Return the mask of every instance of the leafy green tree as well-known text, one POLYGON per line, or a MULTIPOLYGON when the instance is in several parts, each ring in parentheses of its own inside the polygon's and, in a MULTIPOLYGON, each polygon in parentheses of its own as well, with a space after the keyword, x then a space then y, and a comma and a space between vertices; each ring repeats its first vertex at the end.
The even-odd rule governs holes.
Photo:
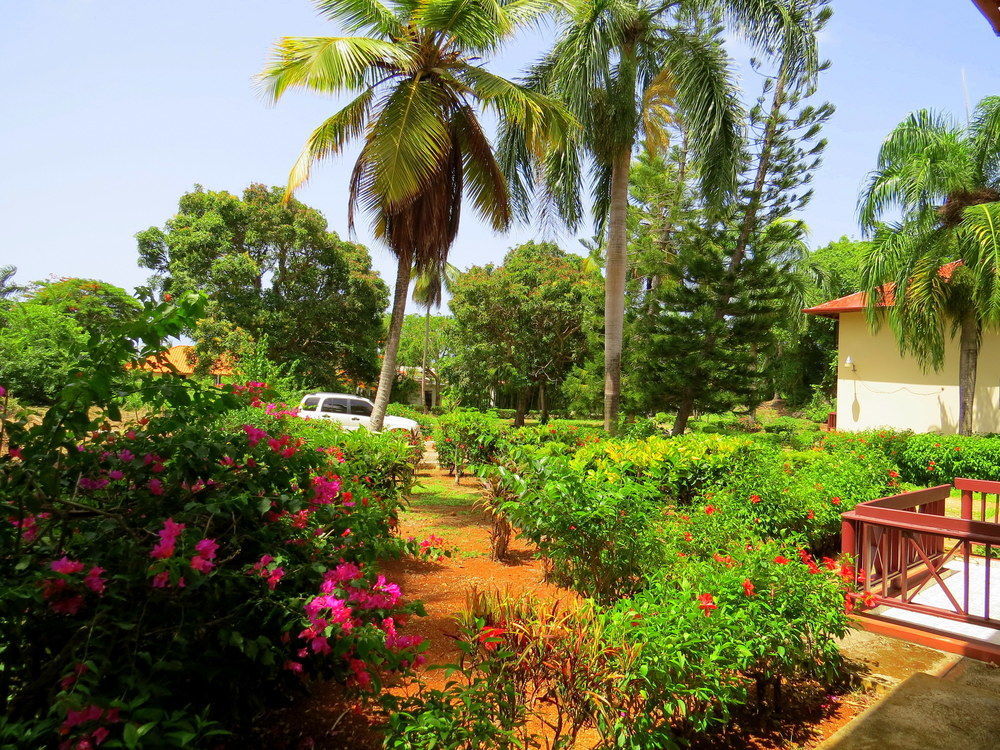
POLYGON ((110 326, 125 322, 133 318, 142 308, 142 304, 122 288, 98 280, 77 278, 64 278, 57 281, 37 281, 29 297, 35 303, 51 306, 69 315, 90 335, 107 330, 110 326))
POLYGON ((672 434, 682 434, 694 412, 724 412, 736 409, 752 409, 769 396, 769 382, 765 375, 778 342, 776 323, 790 312, 788 301, 796 298, 794 266, 789 246, 798 246, 797 226, 772 225, 755 240, 755 251, 744 260, 736 272, 729 262, 739 231, 700 232, 681 245, 661 270, 662 283, 649 293, 649 299, 634 329, 638 343, 637 371, 648 395, 647 407, 653 411, 670 409, 676 412, 672 434))
POLYGON ((319 13, 344 25, 349 33, 364 32, 364 36, 282 38, 261 78, 269 96, 276 101, 289 89, 306 88, 325 94, 351 93, 356 97, 313 131, 289 177, 289 194, 307 179, 313 162, 340 153, 349 141, 363 141, 350 181, 350 221, 358 204, 372 215, 375 235, 386 243, 398 260, 391 318, 371 423, 374 430, 380 430, 393 383, 411 270, 438 267, 445 262, 457 232, 463 196, 467 196, 476 212, 496 231, 506 230, 513 218, 507 182, 479 120, 484 109, 517 126, 523 145, 534 152, 542 150, 553 132, 567 130, 572 119, 545 98, 486 70, 484 62, 521 26, 537 19, 549 6, 537 0, 426 0, 420 4, 398 0, 317 0, 319 13))
POLYGON ((944 362, 947 343, 957 332, 959 340, 959 434, 971 434, 979 352, 983 329, 1000 323, 1000 96, 980 100, 970 124, 964 128, 946 115, 922 109, 910 115, 891 132, 880 148, 877 165, 861 195, 859 213, 862 225, 874 238, 864 269, 864 286, 868 293, 870 322, 877 327, 887 320, 902 353, 914 355, 927 366, 940 368, 944 362), (881 307, 883 284, 894 284, 894 302, 885 316, 881 307), (955 260, 963 263, 948 277, 938 272, 941 266, 955 260), (899 221, 883 222, 885 214, 900 213, 899 221))
POLYGON ((387 302, 387 288, 371 265, 370 255, 364 246, 343 241, 329 229, 322 213, 295 200, 284 201, 284 190, 256 184, 248 187, 240 198, 224 191, 208 191, 199 187, 181 197, 177 214, 161 229, 153 227, 137 234, 140 264, 154 271, 154 284, 162 293, 176 295, 192 290, 203 291, 210 297, 206 317, 192 333, 198 341, 199 362, 211 363, 224 354, 237 354, 252 349, 254 342, 268 340, 269 355, 278 365, 296 363, 298 376, 315 387, 334 387, 344 379, 371 382, 377 372, 377 348, 382 335, 382 313, 387 302))
POLYGON ((52 306, 31 301, 0 305, 0 383, 14 396, 25 403, 36 404, 49 404, 70 380, 87 340, 87 335, 73 318, 52 306))
POLYGON ((600 280, 596 270, 587 259, 563 251, 551 243, 526 243, 508 251, 501 266, 471 267, 455 282, 450 306, 455 318, 449 333, 453 358, 448 370, 450 383, 465 395, 485 400, 491 390, 500 388, 515 394, 517 406, 516 424, 523 423, 531 393, 537 392, 543 419, 547 418, 549 402, 573 365, 586 358, 585 324, 588 310, 597 306, 600 293, 600 280))
POLYGON ((547 196, 572 227, 581 219, 582 160, 592 160, 594 207, 600 234, 607 227, 605 297, 605 429, 615 429, 621 386, 621 364, 625 302, 628 186, 633 151, 642 136, 648 144, 664 143, 669 125, 678 118, 685 123, 689 150, 699 164, 698 175, 704 197, 715 206, 734 191, 742 153, 739 134, 741 116, 730 67, 717 30, 704 31, 704 13, 721 10, 734 28, 766 54, 779 46, 789 63, 788 74, 794 80, 809 80, 817 67, 813 35, 783 0, 715 0, 692 3, 662 3, 643 0, 571 0, 560 4, 560 35, 550 52, 530 71, 531 86, 564 102, 583 126, 580 138, 566 154, 546 155, 539 167, 516 132, 505 132, 509 164, 531 183, 536 171, 542 170, 547 196))

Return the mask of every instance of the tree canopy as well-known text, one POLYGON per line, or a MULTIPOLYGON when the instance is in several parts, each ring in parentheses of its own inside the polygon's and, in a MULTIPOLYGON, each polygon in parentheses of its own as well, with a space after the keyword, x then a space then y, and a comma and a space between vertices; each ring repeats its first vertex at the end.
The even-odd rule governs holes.
POLYGON ((153 284, 164 295, 199 289, 210 298, 206 317, 193 333, 204 361, 212 361, 226 350, 237 355, 248 342, 267 337, 270 356, 278 363, 298 362, 299 374, 313 387, 334 387, 344 378, 371 383, 378 371, 377 349, 383 334, 382 315, 387 303, 387 288, 371 264, 366 247, 339 239, 320 212, 296 200, 283 203, 284 189, 253 184, 239 197, 224 191, 210 191, 199 187, 181 197, 178 212, 161 228, 153 227, 137 234, 140 264, 154 271, 153 284))
POLYGON ((137 299, 121 288, 99 280, 79 278, 65 278, 55 281, 36 282, 29 298, 36 303, 51 306, 70 316, 90 335, 105 330, 111 325, 129 320, 143 307, 137 299))
POLYGON ((563 251, 554 244, 529 242, 509 250, 501 266, 474 266, 461 275, 453 285, 451 304, 454 320, 449 332, 453 357, 447 380, 468 400, 484 402, 493 388, 515 396, 522 416, 531 393, 538 392, 541 399, 554 399, 571 366, 586 357, 588 340, 585 327, 589 311, 600 305, 601 289, 600 276, 588 259, 563 251))

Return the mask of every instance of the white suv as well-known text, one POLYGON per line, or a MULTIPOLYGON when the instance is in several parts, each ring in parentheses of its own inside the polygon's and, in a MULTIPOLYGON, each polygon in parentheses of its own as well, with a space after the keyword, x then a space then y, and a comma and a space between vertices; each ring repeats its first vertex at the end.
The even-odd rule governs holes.
MULTIPOLYGON (((350 394, 321 392, 308 394, 302 399, 299 409, 299 416, 314 419, 325 419, 339 423, 344 429, 355 430, 362 426, 371 430, 370 418, 374 405, 369 399, 350 394)), ((383 430, 404 430, 415 434, 419 432, 419 425, 416 421, 401 417, 386 415, 383 421, 383 430)))

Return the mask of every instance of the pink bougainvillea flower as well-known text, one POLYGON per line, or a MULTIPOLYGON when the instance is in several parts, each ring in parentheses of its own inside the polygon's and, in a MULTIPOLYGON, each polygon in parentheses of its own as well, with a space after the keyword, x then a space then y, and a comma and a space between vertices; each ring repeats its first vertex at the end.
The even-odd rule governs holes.
POLYGON ((779 555, 774 558, 773 562, 777 564, 787 564, 791 561, 782 555, 779 555))
POLYGON ((299 662, 292 660, 288 660, 284 663, 283 667, 287 670, 297 674, 303 674, 303 665, 299 662))
POLYGON ((162 481, 156 478, 151 478, 148 483, 147 486, 151 494, 155 496, 162 496, 164 493, 163 485, 162 481))
POLYGON ((109 480, 103 477, 94 479, 95 478, 81 477, 78 483, 80 488, 84 490, 97 490, 105 488, 109 484, 109 480))
POLYGON ((213 539, 205 538, 195 544, 195 549, 198 555, 210 560, 215 559, 219 544, 213 539))
POLYGON ((6 395, 6 389, 2 386, 0 386, 0 397, 5 397, 6 395))
POLYGON ((108 471, 108 476, 110 480, 116 481, 121 479, 124 477, 124 473, 121 471, 116 469, 108 471))
POLYGON ((354 678, 356 682, 360 687, 365 688, 371 685, 371 679, 370 675, 366 669, 366 664, 362 661, 358 659, 348 659, 349 666, 354 674, 354 678))
POLYGON ((242 426, 242 428, 246 435, 250 446, 253 447, 255 446, 267 437, 267 432, 260 428, 255 427, 251 425, 246 424, 242 426))
POLYGON ((151 585, 156 588, 166 588, 169 584, 169 573, 165 571, 162 571, 153 576, 151 580, 151 585))
POLYGON ((282 567, 278 566, 269 572, 266 577, 269 589, 273 591, 286 573, 282 567))
POLYGON ((753 583, 749 579, 745 579, 742 584, 743 590, 745 595, 749 597, 756 595, 755 587, 753 583))
POLYGON ((126 449, 121 451, 118 455, 119 460, 126 462, 130 462, 134 460, 135 456, 130 450, 126 449))
POLYGON ((697 596, 699 604, 698 605, 706 617, 710 615, 711 611, 717 609, 717 605, 715 604, 713 595, 709 593, 704 593, 697 596))
POLYGON ((190 567, 195 570, 206 575, 214 568, 215 564, 213 561, 198 555, 194 555, 190 561, 190 567))
POLYGON ((50 562, 50 569, 54 572, 70 575, 80 572, 85 568, 84 564, 80 562, 71 560, 65 556, 60 559, 50 562))
POLYGON ((106 582, 102 575, 106 570, 98 566, 93 566, 88 572, 84 578, 84 585, 92 591, 98 594, 102 594, 105 592, 106 582))
POLYGON ((16 447, 8 448, 8 453, 12 458, 23 459, 23 454, 21 449, 16 447))

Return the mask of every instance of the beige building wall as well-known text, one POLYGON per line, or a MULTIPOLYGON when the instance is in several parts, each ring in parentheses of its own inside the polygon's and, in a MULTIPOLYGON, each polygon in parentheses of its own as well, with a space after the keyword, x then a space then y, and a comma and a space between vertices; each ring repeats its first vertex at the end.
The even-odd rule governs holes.
MULTIPOLYGON (((869 329, 864 311, 840 314, 837 401, 837 425, 839 430, 856 431, 885 427, 946 434, 957 432, 958 410, 958 368, 959 350, 957 338, 949 341, 944 365, 940 371, 924 370, 914 358, 901 356, 891 330, 886 325, 876 332, 869 329), (853 369, 844 364, 849 356, 853 362, 853 369)), ((974 413, 975 432, 1000 432, 1000 334, 992 332, 984 335, 979 361, 974 413)))

